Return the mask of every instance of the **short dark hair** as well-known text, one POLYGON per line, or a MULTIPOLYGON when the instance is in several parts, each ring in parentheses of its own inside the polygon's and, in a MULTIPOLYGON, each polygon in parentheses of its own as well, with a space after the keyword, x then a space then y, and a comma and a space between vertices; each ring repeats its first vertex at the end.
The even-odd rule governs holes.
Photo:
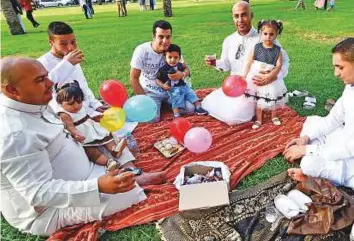
POLYGON ((62 35, 71 34, 73 33, 73 29, 67 24, 63 22, 59 21, 53 21, 55 22, 51 22, 48 26, 48 34, 49 36, 54 35, 62 35))
POLYGON ((166 30, 170 29, 172 34, 172 27, 170 23, 164 20, 160 20, 156 21, 153 25, 153 35, 157 34, 156 33, 156 28, 160 28, 166 30))
POLYGON ((61 104, 65 101, 71 101, 80 102, 84 101, 84 94, 82 90, 79 85, 79 84, 75 79, 74 82, 70 83, 67 83, 60 87, 58 87, 58 84, 55 84, 54 88, 57 93, 56 100, 59 104, 61 104))
POLYGON ((353 36, 342 41, 337 44, 332 48, 332 52, 333 54, 338 53, 340 53, 342 57, 343 60, 350 62, 354 62, 354 40, 353 36))
POLYGON ((174 44, 170 44, 170 45, 166 51, 167 52, 178 52, 179 54, 180 57, 182 53, 181 54, 181 49, 178 45, 174 44))

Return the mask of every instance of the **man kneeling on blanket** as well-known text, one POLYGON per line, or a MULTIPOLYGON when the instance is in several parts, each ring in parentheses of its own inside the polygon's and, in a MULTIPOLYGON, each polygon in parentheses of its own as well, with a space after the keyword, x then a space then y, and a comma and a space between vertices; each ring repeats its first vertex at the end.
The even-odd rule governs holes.
POLYGON ((337 185, 342 185, 354 189, 354 110, 353 106, 354 102, 354 38, 349 38, 339 43, 332 49, 333 57, 334 74, 343 81, 346 86, 342 95, 328 115, 325 117, 312 116, 307 118, 304 124, 300 137, 289 142, 286 147, 284 153, 285 159, 293 163, 297 158, 302 158, 300 168, 292 168, 288 170, 289 176, 298 181, 304 181, 309 176, 327 179, 337 185))
MULTIPOLYGON (((41 63, 33 59, 17 57, 8 57, 1 60, 0 127, 0 146, 1 210, 3 215, 9 224, 23 231, 39 235, 50 235, 60 228, 70 225, 95 221, 130 207, 146 199, 143 189, 139 186, 164 183, 165 172, 143 173, 136 178, 132 172, 113 171, 105 175, 105 167, 97 165, 89 161, 82 146, 75 141, 65 130, 63 124, 54 114, 48 103, 52 98, 53 83, 48 77, 48 72, 41 63)), ((121 163, 122 167, 134 167, 133 162, 121 163)))

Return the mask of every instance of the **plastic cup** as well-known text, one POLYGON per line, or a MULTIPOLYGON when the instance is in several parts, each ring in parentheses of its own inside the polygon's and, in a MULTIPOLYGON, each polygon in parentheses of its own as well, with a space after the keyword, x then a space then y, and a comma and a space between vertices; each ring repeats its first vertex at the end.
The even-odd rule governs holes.
POLYGON ((215 66, 216 64, 216 54, 212 54, 214 55, 205 55, 205 60, 206 60, 210 61, 211 65, 215 66))

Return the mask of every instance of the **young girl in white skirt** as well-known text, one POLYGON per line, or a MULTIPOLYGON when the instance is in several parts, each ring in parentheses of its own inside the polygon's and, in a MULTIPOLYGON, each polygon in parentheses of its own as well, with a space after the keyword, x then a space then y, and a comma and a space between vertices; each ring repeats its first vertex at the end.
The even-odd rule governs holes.
POLYGON ((118 162, 116 161, 122 155, 123 149, 127 146, 125 138, 118 142, 117 144, 110 132, 104 128, 97 122, 89 117, 86 112, 84 105, 83 107, 84 94, 76 80, 75 82, 65 84, 59 88, 57 84, 54 86, 57 93, 56 99, 60 107, 58 113, 59 116, 64 123, 66 128, 70 133, 74 139, 82 144, 89 159, 94 160, 95 164, 107 166, 107 170, 112 170, 118 167, 118 162), (116 160, 110 159, 99 149, 99 145, 106 148, 116 160))
MULTIPOLYGON (((270 20, 263 20, 258 23, 258 31, 261 32, 261 38, 262 42, 255 45, 254 49, 250 54, 245 71, 245 75, 248 83, 252 83, 253 77, 261 72, 271 74, 277 76, 282 68, 282 60, 281 47, 275 44, 274 43, 278 34, 281 34, 282 30, 282 24, 280 21, 270 20)), ((252 126, 252 129, 257 129, 262 125, 263 113, 265 109, 271 110, 271 116, 273 124, 279 126, 281 122, 277 115, 276 110, 284 105, 286 101, 286 94, 287 90, 282 78, 277 77, 277 79, 271 82, 261 86, 255 85, 248 86, 247 92, 245 93, 246 97, 254 98, 257 101, 256 120, 252 126)))

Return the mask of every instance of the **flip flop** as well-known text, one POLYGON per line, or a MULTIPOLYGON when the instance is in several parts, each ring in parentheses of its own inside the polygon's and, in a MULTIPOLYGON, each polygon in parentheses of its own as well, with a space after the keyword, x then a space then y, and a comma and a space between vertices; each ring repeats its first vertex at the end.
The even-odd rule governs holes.
POLYGON ((304 97, 309 95, 309 92, 305 90, 301 91, 297 90, 292 91, 294 92, 289 92, 288 95, 290 97, 304 97))
POLYGON ((307 110, 314 109, 316 106, 317 101, 316 98, 314 96, 309 96, 305 97, 305 102, 303 104, 303 109, 309 109, 307 110))
POLYGON ((332 109, 336 102, 336 100, 332 99, 327 99, 325 105, 325 110, 330 111, 332 109))

